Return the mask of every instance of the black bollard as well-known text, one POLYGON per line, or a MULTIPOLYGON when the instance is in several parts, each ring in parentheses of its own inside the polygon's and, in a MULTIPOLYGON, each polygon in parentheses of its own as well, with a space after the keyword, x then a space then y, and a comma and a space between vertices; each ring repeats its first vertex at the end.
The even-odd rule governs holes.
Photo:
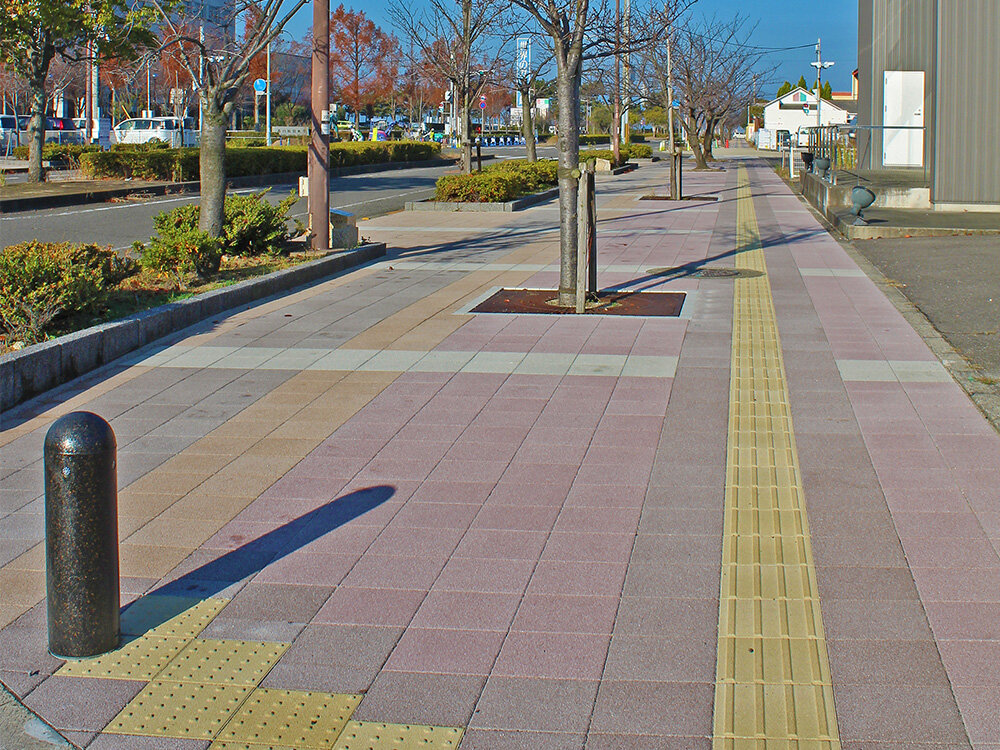
POLYGON ((119 577, 116 454, 115 436, 109 424, 99 416, 88 412, 73 412, 58 419, 47 432, 44 445, 46 548, 46 574, 49 651, 58 657, 83 657, 100 655, 117 647, 119 639, 119 577))

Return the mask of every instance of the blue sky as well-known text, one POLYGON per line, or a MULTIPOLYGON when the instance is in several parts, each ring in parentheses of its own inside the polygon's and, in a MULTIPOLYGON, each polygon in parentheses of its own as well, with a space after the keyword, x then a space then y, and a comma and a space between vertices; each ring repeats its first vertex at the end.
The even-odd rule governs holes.
MULTIPOLYGON (((815 77, 815 69, 808 64, 815 59, 814 45, 817 38, 822 38, 823 58, 837 64, 824 72, 824 80, 831 80, 834 90, 850 90, 852 72, 857 66, 857 22, 858 0, 812 0, 811 4, 797 0, 698 0, 692 12, 708 15, 716 14, 721 17, 739 12, 759 22, 752 43, 762 47, 779 48, 808 44, 808 48, 768 54, 765 58, 780 67, 776 74, 777 82, 761 91, 761 96, 773 97, 782 80, 788 79, 795 83, 802 74, 811 82, 815 77)), ((384 3, 369 3, 344 0, 346 7, 362 10, 377 23, 386 28, 390 26, 384 3)), ((302 39, 311 23, 312 7, 310 2, 300 12, 288 29, 289 35, 302 39)), ((342 0, 330 0, 332 8, 342 0)))

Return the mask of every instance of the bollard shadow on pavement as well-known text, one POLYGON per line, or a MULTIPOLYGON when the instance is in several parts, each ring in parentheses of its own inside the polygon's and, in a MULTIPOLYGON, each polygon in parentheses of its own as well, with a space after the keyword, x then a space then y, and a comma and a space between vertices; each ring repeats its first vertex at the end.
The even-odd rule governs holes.
POLYGON ((203 600, 216 595, 259 572, 268 565, 292 553, 389 500, 395 493, 395 487, 379 485, 357 490, 333 500, 169 582, 137 599, 122 610, 120 631, 124 637, 139 635, 168 621, 203 600))

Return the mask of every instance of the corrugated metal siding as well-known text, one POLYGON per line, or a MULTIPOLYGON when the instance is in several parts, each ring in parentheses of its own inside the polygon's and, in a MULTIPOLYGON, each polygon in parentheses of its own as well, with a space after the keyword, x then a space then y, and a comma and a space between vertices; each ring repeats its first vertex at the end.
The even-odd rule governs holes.
POLYGON ((1000 38, 1000 2, 996 0, 939 0, 937 92, 941 116, 936 125, 936 164, 932 188, 932 201, 951 203, 1000 203, 1000 169, 992 155, 996 152, 1000 130, 1000 95, 996 92, 1000 78, 1000 51, 997 46, 1000 38))
MULTIPOLYGON (((885 70, 924 71, 927 90, 925 97, 925 123, 932 123, 935 105, 931 83, 934 79, 936 36, 935 20, 937 0, 859 0, 859 74, 864 82, 859 93, 859 114, 862 107, 867 108, 872 126, 883 125, 883 74, 885 70), (866 49, 870 39, 870 51, 866 49)), ((872 132, 871 163, 876 168, 881 165, 882 141, 880 131, 872 132)), ((933 128, 928 128, 925 137, 925 164, 929 164, 934 145, 933 128)), ((863 145, 858 156, 868 162, 863 145)), ((868 124, 868 120, 859 117, 859 124, 868 124)))

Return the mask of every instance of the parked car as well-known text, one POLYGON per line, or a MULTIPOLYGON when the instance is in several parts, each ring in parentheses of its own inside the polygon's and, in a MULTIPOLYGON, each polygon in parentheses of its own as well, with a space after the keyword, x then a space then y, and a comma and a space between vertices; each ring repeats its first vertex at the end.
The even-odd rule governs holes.
MULTIPOLYGON (((82 131, 78 130, 70 118, 54 117, 46 117, 45 143, 70 144, 82 144, 84 140, 82 131)), ((30 116, 17 117, 19 128, 19 145, 30 145, 30 135, 27 129, 30 122, 30 116)))
POLYGON ((19 129, 16 115, 0 115, 0 155, 6 156, 14 147, 18 145, 19 129))
POLYGON ((125 120, 117 124, 113 130, 114 142, 124 144, 142 144, 157 141, 163 142, 175 147, 197 145, 197 133, 193 126, 193 120, 183 121, 179 118, 171 117, 156 117, 152 118, 136 118, 125 120))

